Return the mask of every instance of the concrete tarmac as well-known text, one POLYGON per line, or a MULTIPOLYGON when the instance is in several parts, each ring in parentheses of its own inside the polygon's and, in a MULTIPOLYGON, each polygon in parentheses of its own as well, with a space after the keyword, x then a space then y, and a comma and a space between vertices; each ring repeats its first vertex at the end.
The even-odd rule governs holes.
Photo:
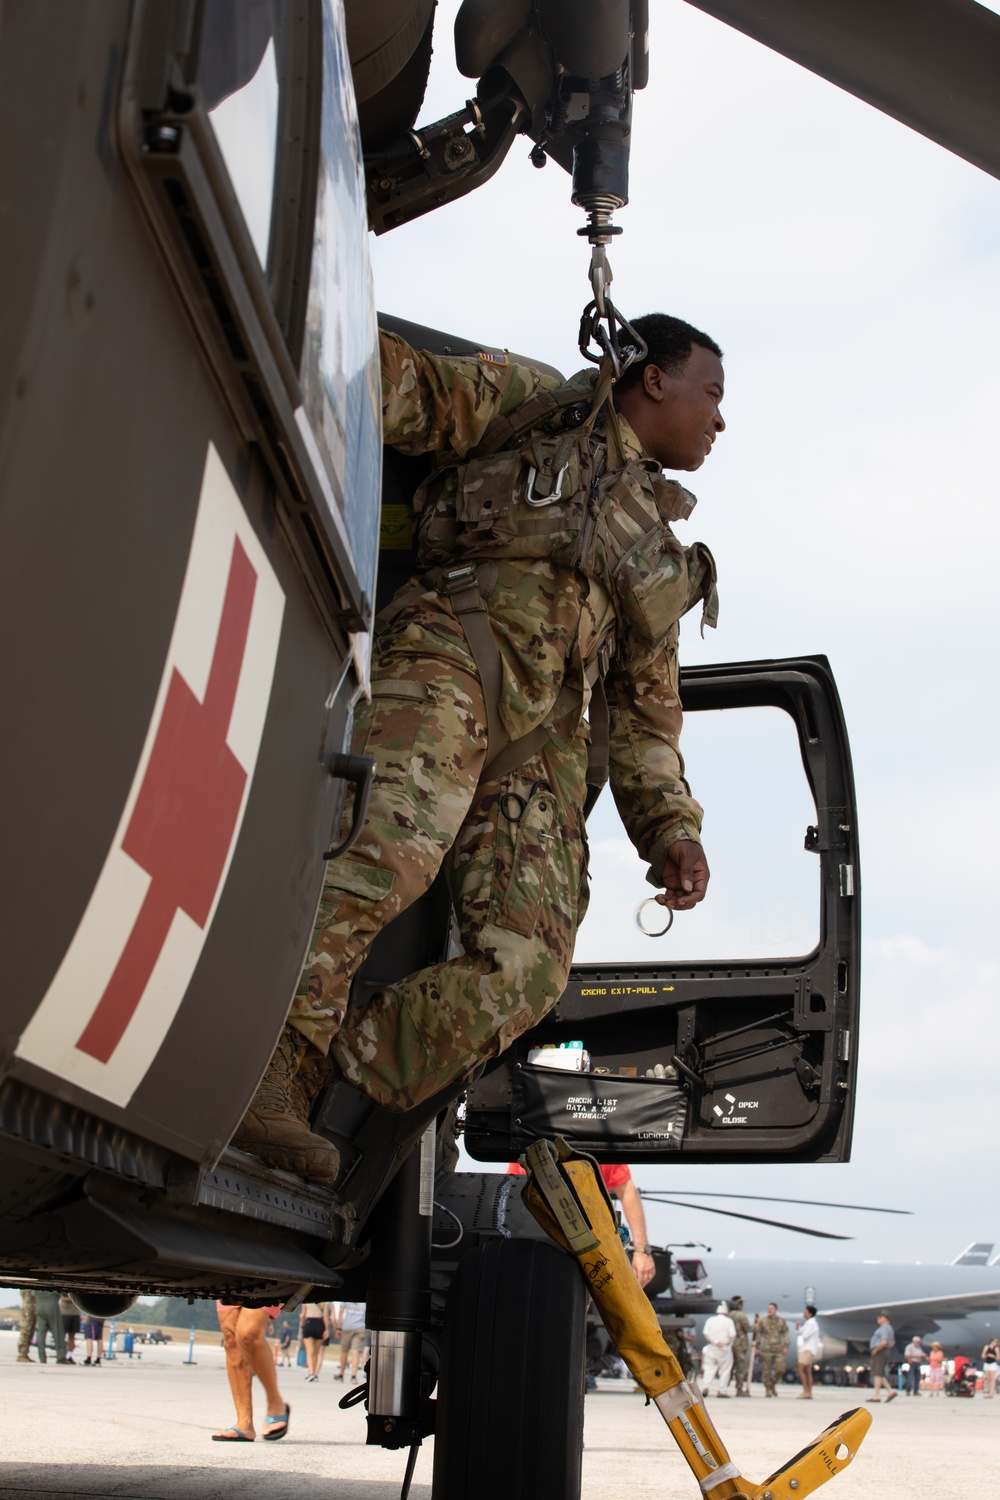
MULTIPOLYGON (((328 1500, 397 1500, 406 1454, 365 1447, 364 1406, 343 1411, 337 1406, 346 1386, 332 1380, 338 1361, 326 1362, 318 1384, 306 1384, 300 1367, 279 1369, 280 1388, 293 1409, 288 1436, 279 1442, 219 1445, 209 1437, 233 1419, 221 1347, 198 1344, 194 1366, 185 1366, 187 1344, 144 1349, 141 1361, 119 1357, 96 1368, 15 1363, 16 1335, 0 1331, 0 1495, 64 1500, 328 1500)), ((822 1490, 829 1500, 871 1500, 903 1496, 908 1500, 977 1500, 1000 1494, 1000 1400, 931 1398, 925 1394, 872 1409, 875 1422, 853 1465, 822 1490)), ((606 1381, 587 1398, 582 1497, 590 1500, 698 1500, 699 1490, 657 1412, 632 1391, 632 1381, 606 1381)), ((812 1403, 796 1399, 797 1387, 785 1387, 777 1400, 765 1400, 758 1385, 751 1400, 710 1400, 711 1415, 740 1469, 755 1481, 763 1480, 867 1392, 819 1387, 812 1403)), ((411 1500, 431 1500, 432 1443, 420 1450, 411 1500)), ((257 1401, 257 1421, 263 1422, 263 1401, 257 1401)))

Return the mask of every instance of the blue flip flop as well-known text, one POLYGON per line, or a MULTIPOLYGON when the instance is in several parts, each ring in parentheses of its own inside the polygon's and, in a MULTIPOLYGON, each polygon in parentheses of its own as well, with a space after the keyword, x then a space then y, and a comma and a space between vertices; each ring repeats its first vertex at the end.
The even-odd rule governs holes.
POLYGON ((265 1431, 263 1435, 264 1440, 278 1440, 284 1437, 288 1429, 288 1424, 290 1417, 290 1406, 286 1404, 284 1414, 279 1416, 265 1416, 265 1426, 281 1424, 281 1431, 265 1431))
POLYGON ((254 1438, 249 1436, 240 1428, 233 1426, 222 1433, 213 1435, 212 1440, 222 1442, 253 1442, 254 1438))

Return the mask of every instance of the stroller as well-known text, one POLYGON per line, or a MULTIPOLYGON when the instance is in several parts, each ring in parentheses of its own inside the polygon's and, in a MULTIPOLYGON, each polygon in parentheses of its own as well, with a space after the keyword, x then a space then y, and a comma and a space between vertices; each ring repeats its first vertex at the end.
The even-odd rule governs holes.
POLYGON ((971 1398, 975 1396, 978 1374, 971 1361, 964 1356, 958 1355, 953 1362, 953 1372, 946 1384, 946 1395, 961 1398, 971 1398))

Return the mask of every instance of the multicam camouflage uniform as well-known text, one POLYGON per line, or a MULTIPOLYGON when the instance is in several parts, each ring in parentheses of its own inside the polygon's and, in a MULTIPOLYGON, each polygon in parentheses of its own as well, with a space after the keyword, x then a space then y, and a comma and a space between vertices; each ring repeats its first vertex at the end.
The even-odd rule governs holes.
MULTIPOLYGON (((669 846, 679 839, 698 840, 702 811, 690 795, 678 746, 682 715, 678 695, 677 618, 701 598, 714 624, 714 565, 704 548, 682 549, 664 526, 671 553, 672 595, 659 639, 653 645, 622 617, 595 567, 590 578, 557 556, 538 555, 545 542, 474 543, 458 513, 480 480, 465 474, 465 491, 457 491, 456 464, 476 448, 493 419, 515 411, 534 392, 556 386, 552 378, 494 356, 448 360, 416 352, 397 337, 382 335, 384 438, 407 454, 436 454, 436 469, 414 497, 422 568, 493 556, 496 574, 486 602, 501 661, 500 719, 511 741, 538 729, 568 687, 578 690, 543 747, 507 776, 480 784, 487 761, 487 712, 477 666, 449 597, 417 579, 400 592, 410 596, 375 645, 371 700, 356 716, 355 751, 374 755, 377 768, 366 826, 351 852, 329 863, 312 946, 288 1021, 334 1061, 344 1077, 389 1110, 411 1108, 507 1046, 551 1009, 565 986, 577 929, 587 903, 587 858, 583 810, 588 747, 586 666, 602 648, 611 663, 604 679, 611 712, 611 781, 620 813, 656 884, 669 846), (455 903, 464 953, 379 990, 359 1009, 346 1010, 351 980, 376 932, 427 890, 442 865, 455 903)), ((622 422, 628 485, 649 509, 654 465, 622 422)), ((559 524, 558 504, 532 523, 538 529, 559 524)))
POLYGON ((35 1289, 22 1289, 20 1294, 21 1304, 17 1354, 17 1359, 23 1362, 31 1359, 30 1350, 31 1341, 35 1332, 37 1317, 37 1297, 35 1289))
POLYGON ((789 1345, 789 1329, 786 1321, 776 1314, 766 1314, 755 1321, 755 1332, 761 1355, 761 1376, 767 1396, 777 1396, 776 1384, 783 1377, 789 1345))
POLYGON ((731 1309, 729 1315, 736 1328, 736 1335, 733 1345, 733 1377, 738 1395, 747 1394, 752 1373, 749 1369, 749 1359, 752 1330, 752 1325, 746 1313, 739 1309, 731 1309))

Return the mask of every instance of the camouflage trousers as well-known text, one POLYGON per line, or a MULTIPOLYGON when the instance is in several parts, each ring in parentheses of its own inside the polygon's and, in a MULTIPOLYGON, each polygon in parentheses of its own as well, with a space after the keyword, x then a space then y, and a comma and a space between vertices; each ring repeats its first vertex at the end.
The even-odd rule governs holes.
POLYGON ((761 1377, 767 1393, 776 1394, 776 1385, 783 1377, 786 1364, 786 1354, 780 1350, 774 1351, 763 1349, 760 1356, 761 1362, 761 1377))
POLYGON ((509 1045, 553 1007, 564 987, 587 894, 584 805, 587 746, 581 734, 570 740, 550 739, 544 750, 502 780, 479 785, 487 753, 483 691, 464 640, 456 639, 440 650, 416 654, 392 643, 373 667, 372 700, 357 714, 355 752, 373 755, 377 766, 366 824, 355 847, 328 866, 310 953, 288 1021, 331 1058, 343 1077, 387 1110, 409 1110, 509 1045), (465 952, 379 989, 360 1007, 347 1010, 351 981, 376 933, 423 894, 443 867, 465 952))
POLYGON ((29 1356, 31 1340, 35 1332, 37 1316, 37 1295, 35 1289, 22 1289, 20 1294, 21 1306, 17 1353, 20 1358, 29 1356))
POLYGON ((748 1373, 749 1355, 749 1344, 745 1342, 741 1344, 738 1339, 733 1345, 733 1379, 738 1392, 742 1390, 749 1385, 748 1373))

